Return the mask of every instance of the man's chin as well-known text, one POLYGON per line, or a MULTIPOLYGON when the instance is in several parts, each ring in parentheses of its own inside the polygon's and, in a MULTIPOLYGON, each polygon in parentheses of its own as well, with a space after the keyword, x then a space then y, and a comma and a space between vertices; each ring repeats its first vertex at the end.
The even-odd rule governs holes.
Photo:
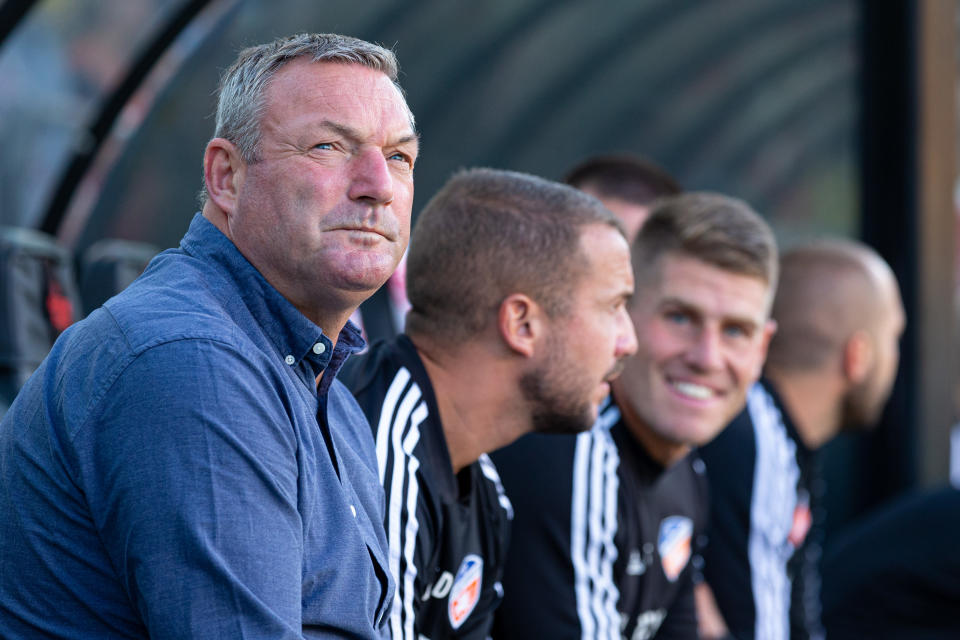
POLYGON ((366 298, 372 295, 388 281, 394 270, 386 269, 372 269, 366 272, 354 273, 349 272, 340 274, 335 283, 336 287, 346 293, 359 296, 366 298))
POLYGON ((598 414, 597 406, 591 405, 578 412, 563 413, 557 412, 537 414, 533 418, 533 427, 535 432, 554 434, 576 434, 589 430, 596 421, 598 414))
POLYGON ((336 264, 330 264, 331 271, 337 274, 343 286, 357 290, 371 289, 375 291, 387 281, 397 268, 402 254, 398 255, 391 252, 377 251, 346 251, 341 254, 336 264))

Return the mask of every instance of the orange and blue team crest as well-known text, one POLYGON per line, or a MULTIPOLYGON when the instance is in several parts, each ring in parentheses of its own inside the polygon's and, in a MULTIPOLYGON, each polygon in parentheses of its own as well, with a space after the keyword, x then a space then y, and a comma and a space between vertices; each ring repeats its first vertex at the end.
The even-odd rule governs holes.
POLYGON ((677 579, 687 564, 691 556, 693 525, 691 518, 680 516, 669 516, 661 521, 658 538, 658 549, 664 573, 671 583, 677 579))
POLYGON ((798 501, 794 510, 791 529, 788 535, 788 541, 795 549, 800 547, 803 543, 812 525, 812 514, 809 502, 809 496, 802 491, 798 497, 798 501))
POLYGON ((470 615, 479 601, 482 583, 483 559, 473 553, 464 558, 458 570, 449 596, 448 607, 449 620, 453 629, 458 629, 470 615))

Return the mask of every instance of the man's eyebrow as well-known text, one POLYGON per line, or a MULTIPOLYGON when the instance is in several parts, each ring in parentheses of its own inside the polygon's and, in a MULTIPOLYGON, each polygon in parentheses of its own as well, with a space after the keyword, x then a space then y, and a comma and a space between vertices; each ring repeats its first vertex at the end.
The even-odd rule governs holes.
MULTIPOLYGON (((325 119, 318 123, 320 127, 334 132, 343 137, 354 142, 359 142, 363 137, 358 130, 348 125, 325 119)), ((420 138, 418 132, 412 132, 397 139, 388 142, 389 146, 401 145, 413 142, 419 146, 420 138)))
POLYGON ((733 314, 733 315, 724 316, 724 322, 731 323, 752 329, 755 329, 760 326, 755 318, 733 314))
POLYGON ((420 141, 420 137, 419 133, 416 132, 403 136, 391 144, 396 145, 402 145, 410 143, 415 143, 419 148, 420 141))
MULTIPOLYGON (((660 308, 670 307, 674 307, 701 317, 705 315, 701 307, 681 297, 676 296, 673 296, 662 299, 660 303, 660 308)), ((742 324, 745 326, 755 327, 759 326, 756 319, 748 315, 741 314, 736 312, 731 312, 720 316, 721 323, 729 323, 742 324)))
POLYGON ((663 307, 668 306, 675 306, 687 309, 696 310, 696 305, 693 304, 681 297, 675 296, 669 296, 661 299, 659 306, 663 307))
POLYGON ((324 119, 318 123, 318 127, 332 131, 346 138, 353 139, 359 139, 360 135, 359 131, 347 125, 326 119, 324 119))

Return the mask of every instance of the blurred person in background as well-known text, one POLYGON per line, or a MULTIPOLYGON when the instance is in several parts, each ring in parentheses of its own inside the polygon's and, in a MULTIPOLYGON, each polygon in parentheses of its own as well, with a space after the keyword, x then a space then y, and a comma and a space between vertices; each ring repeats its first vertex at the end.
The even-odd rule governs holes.
POLYGON ((221 80, 215 133, 205 150, 203 204, 178 248, 161 253, 133 285, 63 333, 0 424, 0 636, 7 638, 230 638, 381 637, 394 590, 383 528, 383 500, 369 428, 356 402, 335 376, 346 358, 364 345, 357 329, 347 321, 360 302, 388 280, 408 242, 418 135, 397 78, 394 53, 361 40, 330 34, 301 34, 244 50, 221 80))
POLYGON ((664 170, 645 158, 630 154, 597 155, 585 160, 571 169, 564 178, 564 182, 596 197, 621 220, 627 231, 628 239, 631 243, 649 214, 651 205, 658 198, 680 194, 682 190, 677 181, 664 170))
POLYGON ((768 318, 777 276, 777 251, 771 228, 743 202, 716 194, 691 193, 659 200, 630 248, 637 290, 628 307, 638 340, 637 355, 627 359, 622 375, 612 383, 612 399, 591 431, 577 435, 546 437, 530 435, 492 455, 517 514, 504 579, 505 601, 497 613, 493 637, 498 639, 651 638, 698 638, 693 591, 696 540, 706 524, 708 506, 703 464, 690 449, 709 440, 742 409, 747 389, 757 380, 774 325, 768 318))
POLYGON ((625 306, 634 289, 628 245, 617 219, 594 198, 570 187, 525 174, 489 169, 474 169, 455 174, 420 213, 411 240, 406 277, 411 305, 405 335, 373 345, 368 353, 352 361, 342 376, 373 426, 380 476, 387 494, 386 527, 391 554, 390 569, 399 587, 391 606, 389 628, 394 639, 488 638, 494 610, 503 596, 501 581, 513 510, 487 453, 529 432, 581 432, 592 425, 624 358, 636 350, 636 340, 625 306))
POLYGON ((727 630, 738 639, 822 638, 819 567, 822 541, 820 503, 823 487, 815 452, 843 429, 861 429, 877 423, 891 390, 898 366, 900 337, 905 327, 905 316, 896 279, 888 265, 872 249, 851 240, 822 240, 790 250, 782 257, 780 283, 772 313, 779 327, 770 347, 762 381, 749 391, 746 409, 712 442, 700 450, 710 483, 711 511, 707 546, 704 552, 706 584, 698 586, 698 600, 705 637, 723 637, 727 630))

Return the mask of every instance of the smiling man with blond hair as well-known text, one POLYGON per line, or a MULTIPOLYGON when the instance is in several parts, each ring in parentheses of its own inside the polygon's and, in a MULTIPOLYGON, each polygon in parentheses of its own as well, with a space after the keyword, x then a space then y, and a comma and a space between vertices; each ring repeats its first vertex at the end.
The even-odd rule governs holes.
POLYGON ((558 638, 645 639, 655 637, 697 639, 693 592, 696 544, 707 520, 706 482, 702 464, 691 449, 712 439, 743 406, 746 391, 757 379, 774 326, 768 317, 777 277, 777 250, 770 227, 745 203, 719 194, 690 193, 660 200, 640 230, 631 249, 636 292, 628 307, 638 341, 637 353, 626 360, 622 375, 612 382, 612 398, 589 433, 549 438, 531 435, 492 455, 517 515, 504 580, 505 600, 496 617, 494 639, 558 638))

